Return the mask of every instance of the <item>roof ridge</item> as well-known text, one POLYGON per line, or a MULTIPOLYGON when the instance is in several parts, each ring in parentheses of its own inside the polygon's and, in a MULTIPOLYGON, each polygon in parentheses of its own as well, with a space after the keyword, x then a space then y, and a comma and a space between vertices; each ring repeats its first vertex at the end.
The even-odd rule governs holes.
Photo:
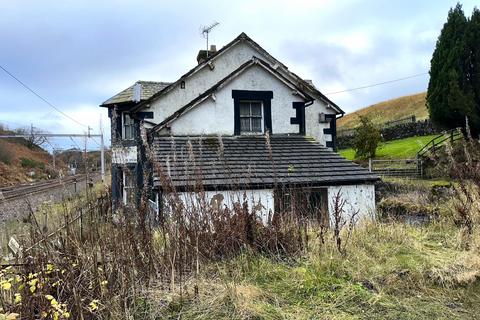
POLYGON ((302 93, 304 98, 308 101, 308 99, 313 99, 306 93, 302 89, 298 84, 287 78, 275 69, 267 62, 262 59, 252 55, 252 58, 244 63, 236 69, 213 85, 201 94, 176 110, 162 121, 149 130, 155 132, 162 129, 167 124, 173 121, 203 101, 220 87, 231 80, 236 75, 240 75, 247 69, 254 65, 260 66, 271 73, 281 81, 290 83, 290 85, 298 90, 298 92, 302 93))
POLYGON ((135 82, 138 83, 149 83, 164 84, 168 84, 173 82, 161 81, 145 80, 139 80, 135 82))

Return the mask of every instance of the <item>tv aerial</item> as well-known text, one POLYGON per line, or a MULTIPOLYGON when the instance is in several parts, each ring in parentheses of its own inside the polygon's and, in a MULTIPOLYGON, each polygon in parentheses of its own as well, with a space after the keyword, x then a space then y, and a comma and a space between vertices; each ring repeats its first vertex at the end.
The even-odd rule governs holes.
POLYGON ((206 51, 207 57, 208 59, 209 51, 209 45, 208 41, 209 37, 209 34, 212 30, 215 27, 220 24, 218 22, 214 22, 211 24, 206 26, 202 26, 200 27, 200 31, 202 35, 206 40, 206 51))

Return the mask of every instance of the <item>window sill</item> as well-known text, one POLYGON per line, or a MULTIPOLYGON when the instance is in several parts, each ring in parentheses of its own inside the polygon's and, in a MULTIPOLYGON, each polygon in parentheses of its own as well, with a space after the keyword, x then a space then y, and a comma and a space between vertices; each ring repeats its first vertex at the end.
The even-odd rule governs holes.
POLYGON ((260 136, 266 134, 262 132, 241 132, 240 135, 243 136, 260 136))

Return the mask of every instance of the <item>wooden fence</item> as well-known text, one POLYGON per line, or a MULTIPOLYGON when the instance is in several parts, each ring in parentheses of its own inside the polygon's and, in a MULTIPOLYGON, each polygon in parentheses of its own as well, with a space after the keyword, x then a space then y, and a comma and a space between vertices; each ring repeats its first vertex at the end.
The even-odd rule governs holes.
POLYGON ((427 143, 423 148, 419 150, 417 154, 417 158, 424 158, 430 156, 436 156, 437 151, 439 151, 445 144, 449 143, 453 144, 456 141, 463 139, 463 134, 460 128, 456 128, 444 132, 427 143))
POLYGON ((424 174, 423 171, 423 161, 420 157, 416 159, 403 159, 381 160, 377 160, 369 159, 369 171, 377 174, 381 176, 406 177, 418 178, 422 178, 424 174))

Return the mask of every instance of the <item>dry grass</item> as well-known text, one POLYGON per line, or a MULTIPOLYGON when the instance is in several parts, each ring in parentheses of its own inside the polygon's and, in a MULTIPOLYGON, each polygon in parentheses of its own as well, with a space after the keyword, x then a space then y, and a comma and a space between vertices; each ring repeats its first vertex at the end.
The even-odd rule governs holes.
POLYGON ((204 267, 200 282, 188 281, 186 285, 190 293, 173 293, 158 289, 154 290, 157 301, 151 293, 148 306, 160 318, 207 319, 405 319, 474 319, 480 310, 480 292, 478 284, 480 268, 478 252, 461 250, 459 230, 446 223, 436 223, 426 227, 414 227, 398 223, 390 224, 368 223, 358 227, 348 247, 348 254, 345 258, 336 250, 334 241, 328 241, 322 245, 312 240, 308 252, 296 259, 280 259, 246 253, 232 260, 204 267), (197 283, 200 295, 195 296, 192 289, 197 283))
POLYGON ((341 118, 337 123, 339 129, 351 129, 356 127, 359 123, 359 115, 369 115, 375 123, 383 123, 404 118, 410 116, 415 115, 418 121, 420 120, 428 118, 428 111, 425 104, 426 91, 422 93, 401 97, 394 99, 385 101, 369 106, 348 114, 341 118))
MULTIPOLYGON (((21 167, 21 158, 33 160, 36 162, 44 164, 45 168, 48 168, 52 163, 52 159, 48 152, 39 148, 29 149, 25 144, 13 142, 15 140, 5 140, 1 142, 4 148, 8 150, 12 156, 11 162, 7 164, 0 162, 0 186, 12 185, 29 182, 32 182, 32 178, 27 174, 32 169, 21 167)), ((36 168, 36 179, 46 178, 46 170, 42 169, 36 168)))

